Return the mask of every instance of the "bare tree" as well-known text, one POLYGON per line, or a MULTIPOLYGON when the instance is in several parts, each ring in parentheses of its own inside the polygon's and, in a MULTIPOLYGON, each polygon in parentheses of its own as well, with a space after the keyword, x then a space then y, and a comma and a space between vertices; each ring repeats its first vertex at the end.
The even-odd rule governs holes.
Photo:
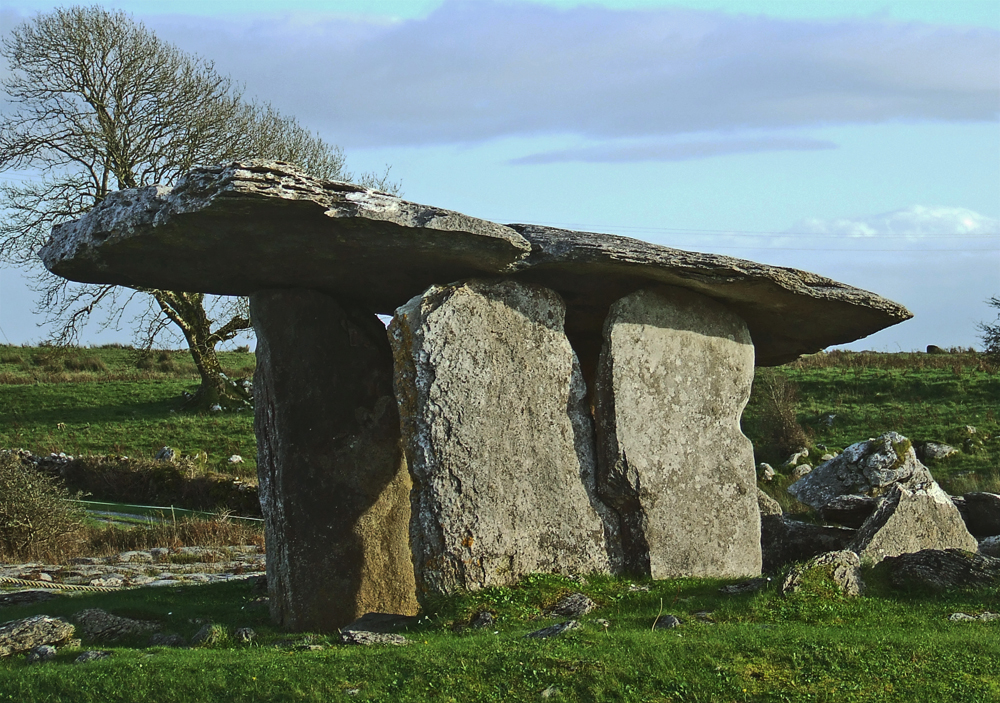
MULTIPOLYGON (((126 304, 137 295, 151 295, 151 313, 137 319, 137 336, 148 346, 171 323, 183 333, 203 381, 193 403, 196 407, 243 402, 242 393, 224 378, 214 348, 251 326, 245 305, 208 307, 203 294, 70 283, 49 274, 38 265, 37 251, 46 240, 53 224, 80 216, 103 200, 111 190, 171 183, 195 165, 263 157, 293 163, 319 178, 351 180, 341 152, 267 104, 245 100, 242 88, 217 73, 211 61, 187 54, 163 41, 125 13, 94 7, 63 8, 35 17, 12 30, 0 45, 0 54, 10 63, 11 73, 2 85, 14 108, 0 120, 0 169, 36 173, 37 178, 0 184, 0 260, 34 270, 39 309, 53 329, 55 342, 74 343, 82 326, 98 311, 106 315, 105 324, 119 324, 126 304)), ((388 181, 388 170, 380 176, 365 174, 358 180, 364 184, 396 192, 399 186, 388 181)))

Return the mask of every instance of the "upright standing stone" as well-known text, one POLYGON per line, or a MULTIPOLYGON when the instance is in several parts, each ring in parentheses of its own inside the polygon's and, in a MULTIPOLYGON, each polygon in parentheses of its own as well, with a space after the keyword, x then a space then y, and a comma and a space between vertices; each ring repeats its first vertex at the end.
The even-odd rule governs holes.
POLYGON ((419 593, 443 593, 512 583, 531 572, 566 573, 607 572, 612 568, 607 545, 616 541, 613 515, 595 496, 592 422, 584 402, 586 390, 576 357, 563 332, 565 307, 560 297, 546 288, 509 281, 474 281, 435 287, 398 309, 390 330, 396 365, 396 388, 407 455, 414 482, 411 539, 419 593))
POLYGON ((283 628, 333 631, 369 611, 414 615, 417 607, 408 539, 410 482, 399 441, 399 421, 392 386, 392 357, 384 327, 374 315, 346 308, 326 294, 301 290, 264 290, 251 297, 252 317, 258 341, 254 384, 260 494, 265 521, 267 544, 267 570, 272 616, 283 628))
POLYGON ((613 303, 606 321, 596 392, 599 481, 600 494, 619 512, 626 569, 660 578, 685 575, 729 577, 761 572, 760 524, 752 446, 740 429, 740 415, 749 397, 754 365, 754 350, 744 321, 714 300, 677 288, 657 288, 637 291, 613 303))

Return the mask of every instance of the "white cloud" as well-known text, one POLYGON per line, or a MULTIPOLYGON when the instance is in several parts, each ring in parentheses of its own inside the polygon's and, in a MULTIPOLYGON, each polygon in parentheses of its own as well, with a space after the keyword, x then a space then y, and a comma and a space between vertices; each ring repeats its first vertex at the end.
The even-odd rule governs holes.
POLYGON ((1000 239, 1000 221, 965 208, 955 207, 932 207, 916 205, 904 209, 862 218, 826 220, 814 218, 807 219, 795 224, 788 233, 795 234, 843 236, 854 238, 890 239, 925 243, 930 239, 938 240, 947 246, 948 240, 961 240, 982 239, 983 246, 989 246, 991 241, 994 249, 1000 239))
POLYGON ((981 27, 938 26, 867 19, 824 21, 727 14, 679 9, 615 10, 592 6, 559 9, 530 3, 452 0, 423 18, 391 22, 311 15, 234 18, 149 17, 145 20, 162 36, 215 60, 221 69, 246 82, 249 91, 321 130, 343 146, 466 143, 513 135, 568 134, 596 140, 645 139, 712 131, 777 130, 806 126, 900 120, 996 120, 1000 103, 1000 31, 981 27))
POLYGON ((509 163, 521 165, 546 164, 571 161, 595 163, 654 161, 678 161, 696 159, 740 153, 750 153, 767 151, 808 150, 834 149, 837 145, 827 140, 773 136, 760 137, 698 140, 666 142, 660 141, 612 141, 600 144, 542 152, 514 159, 509 163))

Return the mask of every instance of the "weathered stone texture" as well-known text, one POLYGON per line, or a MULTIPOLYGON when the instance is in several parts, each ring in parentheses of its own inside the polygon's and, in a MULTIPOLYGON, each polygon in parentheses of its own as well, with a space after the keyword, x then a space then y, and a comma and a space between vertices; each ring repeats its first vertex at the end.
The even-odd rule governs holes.
POLYGON ((787 575, 782 585, 781 590, 783 594, 793 593, 801 589, 808 574, 818 572, 824 579, 828 579, 839 588, 842 594, 853 597, 860 596, 865 588, 861 572, 861 561, 855 552, 848 550, 843 550, 820 554, 801 565, 794 566, 787 575))
POLYGON ((267 571, 272 615, 279 624, 292 630, 334 630, 371 611, 414 615, 417 607, 408 539, 410 481, 399 443, 399 421, 392 386, 392 357, 384 327, 374 315, 345 307, 327 295, 307 290, 268 290, 251 297, 252 316, 257 336, 257 368, 254 381, 259 483, 267 537, 267 571))
POLYGON ((613 513, 598 501, 594 487, 595 465, 591 421, 584 400, 586 391, 576 357, 563 332, 564 302, 553 291, 511 281, 474 280, 447 286, 436 286, 399 309, 390 327, 396 366, 396 387, 408 460, 414 481, 411 541, 419 593, 443 593, 512 583, 532 572, 567 573, 608 572, 614 565, 607 551, 616 539, 613 513))
POLYGON ((740 415, 749 397, 754 365, 754 350, 745 324, 737 315, 708 298, 679 289, 664 288, 639 291, 614 303, 607 319, 596 392, 600 495, 620 513, 626 569, 660 578, 685 575, 729 577, 761 572, 760 524, 752 444, 740 431, 740 415))
POLYGON ((44 615, 38 615, 5 623, 0 626, 0 658, 23 652, 29 651, 35 647, 43 645, 54 645, 63 643, 73 635, 75 629, 73 625, 61 619, 44 615))
POLYGON ((761 523, 762 570, 766 573, 773 573, 792 562, 804 561, 823 553, 844 550, 856 534, 856 530, 843 527, 818 525, 793 519, 785 515, 762 515, 761 523))
POLYGON ((848 548, 858 553, 865 563, 877 563, 885 558, 927 549, 944 550, 952 548, 975 552, 979 544, 966 528, 957 509, 948 496, 935 482, 911 489, 895 484, 880 501, 878 509, 862 526, 848 548))

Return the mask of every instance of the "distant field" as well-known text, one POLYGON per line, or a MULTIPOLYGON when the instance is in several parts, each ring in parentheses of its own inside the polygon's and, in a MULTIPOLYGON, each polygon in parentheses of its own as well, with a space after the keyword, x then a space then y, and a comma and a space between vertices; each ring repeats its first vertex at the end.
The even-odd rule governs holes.
MULTIPOLYGON (((0 351, 0 448, 22 447, 38 454, 61 452, 74 455, 91 454, 111 454, 150 458, 163 446, 170 446, 181 454, 192 455, 202 452, 208 453, 208 468, 229 471, 228 457, 237 453, 244 458, 243 470, 252 472, 257 459, 251 411, 200 415, 181 412, 183 391, 192 392, 199 386, 198 375, 189 353, 178 351, 154 351, 146 356, 129 348, 92 348, 66 349, 1 346, 0 351)), ((254 354, 246 352, 221 352, 220 360, 226 373, 233 378, 251 376, 255 362, 254 354)))
MULTIPOLYGON (((181 351, 154 351, 146 355, 129 348, 91 348, 69 349, 0 346, 0 447, 23 447, 36 453, 117 454, 150 458, 165 444, 184 454, 208 453, 208 469, 231 471, 227 458, 235 453, 244 457, 243 472, 252 473, 256 458, 251 412, 196 415, 180 412, 182 391, 194 391, 199 381, 189 354, 181 351)), ((1000 373, 977 354, 968 352, 942 355, 838 352, 814 355, 772 371, 788 381, 794 394, 794 417, 804 429, 809 443, 836 450, 892 429, 916 441, 957 442, 956 432, 968 424, 976 428, 976 443, 959 454, 931 467, 939 479, 965 481, 996 474, 1000 464, 1000 373), (835 416, 829 426, 823 420, 831 414, 835 416)), ((234 378, 252 375, 256 358, 249 352, 224 352, 219 355, 227 374, 234 378)), ((758 385, 744 416, 744 429, 761 453, 759 419, 762 400, 758 385)), ((758 455, 758 460, 779 461, 785 457, 758 455)))

